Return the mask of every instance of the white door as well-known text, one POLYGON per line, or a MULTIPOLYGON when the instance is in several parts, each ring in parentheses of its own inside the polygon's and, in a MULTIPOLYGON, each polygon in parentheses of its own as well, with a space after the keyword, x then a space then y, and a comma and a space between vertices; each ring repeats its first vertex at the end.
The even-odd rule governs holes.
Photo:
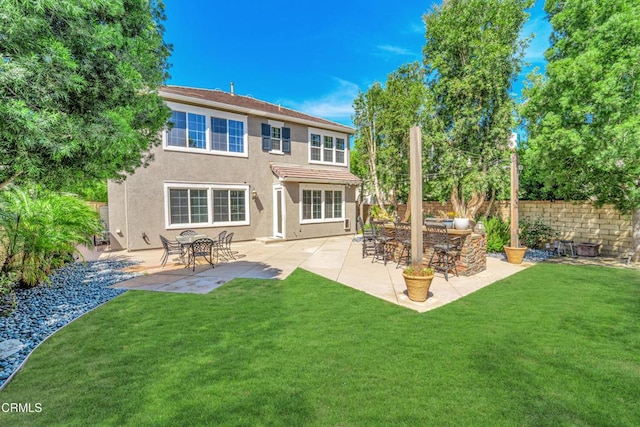
POLYGON ((274 186, 273 207, 273 233, 274 237, 284 238, 284 197, 283 190, 282 186, 278 185, 274 186))

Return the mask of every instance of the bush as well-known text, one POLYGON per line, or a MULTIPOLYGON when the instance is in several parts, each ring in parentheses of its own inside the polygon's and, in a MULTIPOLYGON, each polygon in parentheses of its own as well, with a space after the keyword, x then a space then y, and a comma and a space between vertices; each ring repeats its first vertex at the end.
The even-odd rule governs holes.
POLYGON ((77 197, 69 194, 58 194, 38 188, 25 189, 14 187, 0 192, 0 253, 4 258, 0 260, 0 276, 16 275, 18 285, 31 287, 45 281, 52 268, 60 267, 77 253, 77 244, 91 245, 93 235, 99 232, 102 228, 98 215, 91 207, 77 197))
POLYGON ((539 218, 532 220, 524 218, 520 222, 520 240, 522 244, 530 248, 543 248, 545 243, 553 239, 557 234, 551 227, 539 218))
POLYGON ((16 306, 15 291, 15 274, 10 274, 6 275, 0 275, 0 316, 4 316, 9 314, 16 306))
POLYGON ((494 253, 503 251, 503 246, 508 245, 510 241, 510 227, 509 223, 504 221, 499 217, 487 217, 483 222, 486 232, 487 247, 487 252, 492 252, 494 253))

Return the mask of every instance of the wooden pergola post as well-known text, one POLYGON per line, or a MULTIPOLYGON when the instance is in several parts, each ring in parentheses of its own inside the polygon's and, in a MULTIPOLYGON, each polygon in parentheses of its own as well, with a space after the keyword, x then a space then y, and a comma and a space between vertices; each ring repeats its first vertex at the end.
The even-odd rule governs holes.
POLYGON ((510 198, 511 220, 510 225, 511 237, 510 246, 514 248, 520 248, 519 242, 518 225, 519 221, 518 200, 519 179, 518 160, 518 155, 516 151, 515 141, 515 137, 512 136, 513 143, 511 157, 511 191, 510 198))
POLYGON ((421 127, 415 126, 410 129, 410 194, 412 202, 411 205, 411 256, 412 264, 422 264, 423 260, 423 240, 422 219, 423 215, 422 210, 422 150, 421 127))

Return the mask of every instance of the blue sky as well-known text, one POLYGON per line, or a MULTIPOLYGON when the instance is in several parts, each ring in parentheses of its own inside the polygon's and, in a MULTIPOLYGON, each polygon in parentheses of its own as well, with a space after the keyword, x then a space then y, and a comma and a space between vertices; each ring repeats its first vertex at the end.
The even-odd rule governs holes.
MULTIPOLYGON (((433 2, 365 0, 308 2, 297 0, 250 1, 165 0, 166 22, 165 40, 173 45, 169 84, 229 91, 230 81, 234 81, 236 94, 247 95, 351 126, 352 103, 359 90, 365 91, 376 81, 384 82, 388 74, 407 62, 421 60, 424 43, 424 27, 422 16, 430 10, 433 2)), ((549 26, 544 17, 542 0, 537 0, 523 34, 536 34, 525 57, 532 65, 544 65, 543 53, 548 44, 549 26)), ((514 89, 519 92, 519 83, 514 89)))

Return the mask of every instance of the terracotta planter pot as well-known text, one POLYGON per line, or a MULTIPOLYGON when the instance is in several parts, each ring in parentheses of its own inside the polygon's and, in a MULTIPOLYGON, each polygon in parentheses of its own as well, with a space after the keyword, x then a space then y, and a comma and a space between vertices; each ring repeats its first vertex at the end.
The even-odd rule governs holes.
POLYGON ((407 290, 407 293, 410 300, 418 302, 423 302, 427 300, 428 296, 428 292, 432 281, 435 275, 425 276, 412 276, 408 275, 403 272, 402 274, 404 278, 407 290))
POLYGON ((515 247, 503 246, 507 257, 507 262, 514 264, 521 264, 527 249, 527 247, 515 247))

